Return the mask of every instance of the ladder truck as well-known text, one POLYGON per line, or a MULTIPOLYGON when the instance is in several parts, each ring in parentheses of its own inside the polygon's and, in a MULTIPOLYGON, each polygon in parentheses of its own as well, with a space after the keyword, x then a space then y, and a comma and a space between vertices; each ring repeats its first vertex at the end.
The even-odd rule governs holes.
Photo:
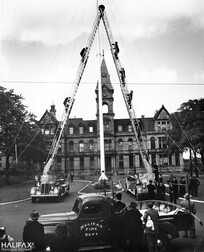
POLYGON ((152 173, 152 167, 148 162, 148 158, 147 151, 144 144, 143 139, 142 133, 140 128, 138 120, 135 115, 135 113, 132 102, 132 92, 133 91, 129 92, 128 87, 125 80, 125 73, 119 58, 118 55, 119 49, 117 43, 114 39, 111 31, 107 16, 105 10, 105 5, 100 5, 93 25, 92 30, 85 48, 80 52, 81 59, 76 76, 76 79, 72 87, 71 96, 67 98, 64 111, 63 118, 59 124, 48 155, 48 159, 44 168, 43 174, 47 175, 53 164, 54 159, 56 155, 60 145, 60 140, 67 122, 69 118, 75 99, 80 83, 82 77, 88 60, 90 51, 98 28, 101 20, 102 19, 108 39, 113 59, 116 69, 117 73, 120 83, 120 87, 129 116, 135 137, 136 141, 143 164, 146 173, 152 173))

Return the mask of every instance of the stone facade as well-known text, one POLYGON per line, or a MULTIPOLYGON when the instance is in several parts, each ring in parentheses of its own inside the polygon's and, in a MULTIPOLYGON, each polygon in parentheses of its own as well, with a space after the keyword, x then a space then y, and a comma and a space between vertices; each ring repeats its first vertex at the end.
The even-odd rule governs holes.
MULTIPOLYGON (((122 174, 131 171, 139 172, 144 171, 138 148, 132 128, 131 124, 129 119, 115 119, 114 109, 114 90, 110 80, 110 76, 104 58, 101 65, 102 101, 104 109, 103 117, 104 123, 104 138, 105 160, 105 167, 106 173, 122 174)), ((76 175, 100 174, 99 126, 98 95, 98 88, 96 85, 96 120, 84 120, 81 118, 70 118, 67 123, 61 141, 61 145, 54 163, 55 170, 62 171, 66 173, 73 171, 76 175)), ((157 111, 153 117, 147 118, 143 116, 138 119, 142 130, 143 140, 149 155, 150 163, 156 162, 159 167, 159 171, 176 170, 183 170, 183 162, 182 153, 177 153, 170 156, 167 155, 167 148, 165 131, 172 127, 167 109, 163 106, 157 111)), ((52 104, 50 112, 46 111, 39 122, 40 125, 44 125, 41 130, 48 136, 49 141, 53 138, 57 123, 55 116, 55 109, 52 104)))

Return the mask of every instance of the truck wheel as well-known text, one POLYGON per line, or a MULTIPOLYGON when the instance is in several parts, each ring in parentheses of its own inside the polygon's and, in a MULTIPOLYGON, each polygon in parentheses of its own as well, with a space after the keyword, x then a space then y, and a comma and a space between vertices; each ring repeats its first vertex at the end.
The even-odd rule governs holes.
POLYGON ((170 242, 167 234, 163 231, 164 232, 160 232, 158 236, 158 248, 159 252, 170 252, 170 242))
POLYGON ((36 203, 36 198, 32 197, 32 199, 31 197, 32 203, 36 203))

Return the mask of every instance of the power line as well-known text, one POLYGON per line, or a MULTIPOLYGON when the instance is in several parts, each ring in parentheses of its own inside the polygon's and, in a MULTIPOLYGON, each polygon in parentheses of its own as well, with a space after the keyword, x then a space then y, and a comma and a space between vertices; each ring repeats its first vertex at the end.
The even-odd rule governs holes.
MULTIPOLYGON (((128 85, 138 85, 155 86, 170 86, 168 85, 175 86, 204 86, 204 83, 191 83, 173 82, 164 83, 148 82, 128 82, 128 85)), ((73 81, 21 81, 19 80, 20 81, 13 80, 15 81, 7 80, 0 80, 0 83, 11 83, 28 84, 73 84, 73 81)), ((87 84, 92 84, 96 85, 96 82, 82 82, 80 83, 87 84)), ((116 84, 120 85, 120 83, 118 82, 112 82, 112 84, 116 84)))

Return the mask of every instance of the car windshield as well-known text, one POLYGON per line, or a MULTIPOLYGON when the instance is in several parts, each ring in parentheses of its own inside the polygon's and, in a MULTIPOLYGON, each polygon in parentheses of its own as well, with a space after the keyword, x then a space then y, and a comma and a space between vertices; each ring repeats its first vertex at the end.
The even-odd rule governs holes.
POLYGON ((73 211, 77 214, 80 212, 82 205, 82 203, 80 199, 76 199, 75 203, 72 210, 73 211))

